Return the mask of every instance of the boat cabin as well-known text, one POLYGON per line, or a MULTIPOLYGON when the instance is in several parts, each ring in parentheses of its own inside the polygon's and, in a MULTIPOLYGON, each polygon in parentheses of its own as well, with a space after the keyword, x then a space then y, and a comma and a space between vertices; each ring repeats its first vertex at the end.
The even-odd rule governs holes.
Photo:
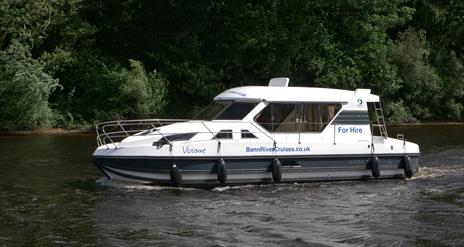
MULTIPOLYGON (((370 93, 371 89, 356 89, 355 91, 325 88, 305 87, 288 87, 289 78, 275 78, 269 81, 269 86, 248 86, 233 88, 225 91, 215 97, 213 102, 193 119, 198 120, 204 120, 216 122, 225 121, 235 121, 255 123, 271 134, 286 133, 323 133, 330 124, 334 126, 328 135, 334 135, 333 139, 338 133, 341 138, 353 135, 371 136, 371 128, 369 114, 369 107, 371 118, 374 122, 373 127, 378 127, 380 135, 386 138, 387 135, 380 104, 379 97, 370 93)), ((244 136, 252 136, 251 133, 244 136)))

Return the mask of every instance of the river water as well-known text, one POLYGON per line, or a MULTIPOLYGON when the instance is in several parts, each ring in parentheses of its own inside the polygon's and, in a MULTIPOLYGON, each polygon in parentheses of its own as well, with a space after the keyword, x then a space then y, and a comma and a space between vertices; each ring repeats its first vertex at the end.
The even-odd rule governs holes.
POLYGON ((209 190, 199 189, 178 189, 155 186, 144 186, 111 182, 104 178, 90 162, 89 157, 96 145, 95 136, 78 134, 56 135, 0 136, 0 246, 349 246, 464 246, 464 126, 456 126, 422 126, 389 128, 390 136, 403 132, 407 139, 420 144, 422 153, 420 173, 410 180, 381 180, 228 187, 209 190))

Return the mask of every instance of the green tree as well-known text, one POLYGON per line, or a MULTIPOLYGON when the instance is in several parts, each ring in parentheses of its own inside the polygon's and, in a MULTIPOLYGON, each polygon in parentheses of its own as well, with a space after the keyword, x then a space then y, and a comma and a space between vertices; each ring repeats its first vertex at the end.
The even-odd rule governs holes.
MULTIPOLYGON (((419 119, 429 119, 435 114, 434 109, 437 109, 443 101, 441 91, 443 87, 442 81, 434 67, 428 63, 430 51, 426 39, 425 32, 412 29, 408 29, 398 35, 398 39, 391 45, 390 52, 391 61, 398 67, 398 72, 402 80, 401 88, 398 91, 398 98, 402 99, 407 106, 406 108, 409 112, 409 116, 419 119)), ((401 112, 399 111, 392 111, 393 114, 401 112)))
MULTIPOLYGON (((293 0, 238 1, 208 0, 191 1, 137 0, 108 1, 102 0, 66 0, 62 1, 0 0, 0 49, 3 61, 0 77, 4 87, 1 92, 12 91, 12 82, 20 75, 27 77, 27 88, 43 88, 42 106, 47 102, 44 112, 54 112, 56 126, 70 127, 113 118, 156 117, 165 112, 171 117, 186 116, 209 101, 215 95, 226 88, 245 85, 266 85, 270 77, 290 76, 293 85, 342 88, 347 89, 370 88, 384 100, 387 114, 394 121, 449 120, 460 121, 464 119, 464 49, 461 44, 464 39, 464 5, 462 1, 398 0, 349 1, 293 0), (39 82, 51 86, 40 87, 39 82), (61 87, 53 86, 59 80, 61 87), (39 75, 43 79, 31 80, 39 75), (13 71, 24 71, 18 75, 13 71)), ((33 120, 30 126, 43 126, 53 121, 48 113, 45 118, 33 120)), ((13 107, 3 105, 1 110, 14 115, 13 107)), ((26 124, 19 124, 9 128, 25 128, 26 124)))
POLYGON ((0 70, 1 74, 0 81, 0 128, 5 130, 24 129, 32 129, 51 126, 53 118, 48 102, 49 95, 58 85, 56 80, 44 72, 44 65, 39 61, 32 58, 28 48, 18 42, 13 41, 6 50, 0 52, 0 70))
POLYGON ((108 80, 113 82, 115 86, 119 85, 119 93, 116 95, 112 95, 109 97, 115 97, 111 100, 115 103, 115 108, 116 114, 121 115, 120 117, 133 118, 141 118, 149 116, 155 117, 159 114, 161 114, 167 99, 165 98, 167 85, 167 82, 161 74, 156 71, 146 74, 145 70, 142 64, 138 61, 130 59, 129 62, 129 69, 124 68, 114 71, 109 71, 106 77, 108 80))
POLYGON ((463 77, 464 49, 462 45, 464 41, 464 1, 439 1, 421 0, 415 1, 413 7, 417 10, 411 25, 418 29, 426 30, 426 38, 430 48, 428 59, 429 63, 436 71, 441 79, 441 91, 431 99, 439 98, 434 107, 432 118, 438 120, 453 120, 464 121, 464 81, 463 77))

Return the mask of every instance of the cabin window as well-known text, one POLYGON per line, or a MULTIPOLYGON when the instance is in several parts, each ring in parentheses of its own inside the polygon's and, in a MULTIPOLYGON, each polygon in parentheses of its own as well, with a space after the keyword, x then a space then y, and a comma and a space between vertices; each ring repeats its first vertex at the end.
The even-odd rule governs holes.
POLYGON ((192 119, 199 120, 240 120, 244 118, 252 109, 254 109, 257 103, 245 102, 221 101, 215 101, 210 104, 192 119))
POLYGON ((256 122, 266 129, 271 132, 321 132, 334 117, 341 107, 340 104, 307 103, 290 104, 276 103, 271 103, 255 118, 256 122))
POLYGON ((242 128, 241 133, 241 137, 242 139, 257 138, 255 135, 248 130, 243 130, 242 128))
POLYGON ((214 139, 231 139, 233 138, 232 133, 233 133, 231 129, 225 129, 227 130, 222 130, 216 134, 214 139))
POLYGON ((300 104, 292 104, 270 103, 257 117, 255 121, 268 130, 272 132, 294 132, 298 131, 298 127, 296 119, 300 108, 300 104))
POLYGON ((338 111, 340 110, 341 106, 340 104, 302 104, 301 126, 301 132, 321 132, 335 116, 338 111))

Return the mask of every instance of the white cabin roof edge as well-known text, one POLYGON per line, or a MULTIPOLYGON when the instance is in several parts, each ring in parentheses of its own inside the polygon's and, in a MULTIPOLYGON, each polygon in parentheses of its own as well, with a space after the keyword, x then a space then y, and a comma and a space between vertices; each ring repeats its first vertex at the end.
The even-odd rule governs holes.
POLYGON ((274 86, 244 86, 229 89, 221 93, 214 98, 214 100, 252 101, 286 102, 350 102, 354 100, 361 99, 366 102, 379 102, 379 96, 371 94, 371 90, 369 89, 344 90, 340 89, 309 87, 296 87, 274 86))

